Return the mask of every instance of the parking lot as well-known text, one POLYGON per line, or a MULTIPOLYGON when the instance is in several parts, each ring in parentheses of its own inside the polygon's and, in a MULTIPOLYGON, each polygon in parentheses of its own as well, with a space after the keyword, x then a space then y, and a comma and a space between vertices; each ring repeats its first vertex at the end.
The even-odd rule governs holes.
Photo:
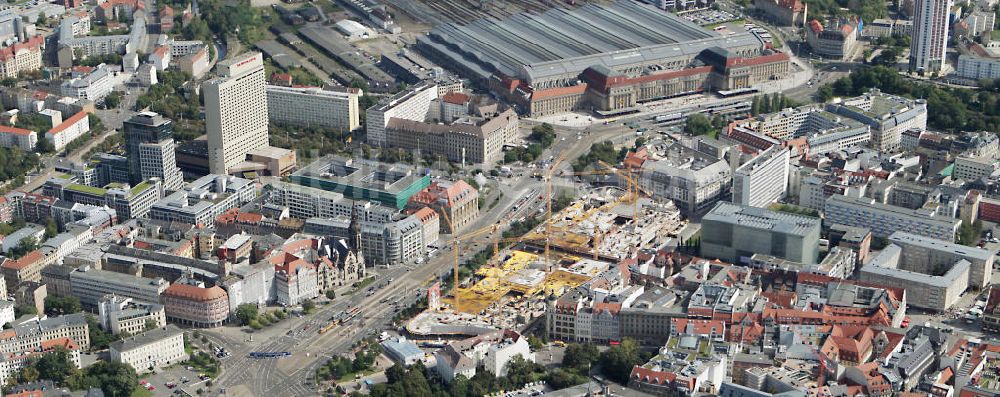
POLYGON ((183 394, 182 390, 190 395, 198 395, 197 389, 208 390, 209 388, 206 384, 209 379, 199 379, 199 373, 193 368, 186 367, 182 365, 175 365, 165 370, 155 373, 140 375, 140 383, 145 381, 148 389, 156 396, 179 395, 183 394))
POLYGON ((710 25, 720 24, 740 19, 735 15, 726 11, 705 9, 677 14, 681 17, 695 23, 703 26, 710 25))

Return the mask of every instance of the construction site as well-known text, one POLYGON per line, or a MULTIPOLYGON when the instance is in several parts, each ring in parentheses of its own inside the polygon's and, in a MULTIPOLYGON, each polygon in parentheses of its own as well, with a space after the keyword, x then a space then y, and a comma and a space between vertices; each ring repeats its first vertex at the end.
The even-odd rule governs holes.
POLYGON ((443 299, 447 306, 434 310, 430 309, 414 318, 407 326, 409 332, 416 335, 435 335, 439 336, 480 334, 498 329, 520 329, 545 312, 545 298, 551 295, 559 295, 588 281, 607 269, 612 263, 559 254, 556 266, 549 268, 540 254, 515 249, 504 254, 499 265, 483 266, 477 270, 469 286, 453 289, 451 298, 443 299))
POLYGON ((552 217, 533 231, 524 236, 525 244, 534 245, 539 241, 546 242, 550 247, 567 254, 589 256, 596 260, 604 260, 614 263, 631 255, 636 250, 643 247, 656 247, 666 242, 665 238, 674 237, 686 223, 682 218, 680 212, 672 202, 657 203, 647 199, 639 199, 633 205, 623 204, 621 200, 598 206, 582 201, 575 202, 552 217))
POLYGON ((544 313, 547 296, 558 296, 585 283, 641 248, 656 247, 667 243, 686 223, 671 202, 656 203, 616 188, 608 188, 596 191, 554 213, 544 222, 522 237, 505 239, 493 238, 495 230, 485 229, 456 237, 453 241, 457 253, 460 243, 485 238, 494 242, 494 254, 487 264, 475 270, 469 282, 462 284, 457 281, 450 297, 443 300, 447 305, 437 310, 430 310, 414 319, 407 328, 422 335, 462 333, 455 330, 479 333, 488 327, 499 329, 509 328, 520 329, 544 313), (510 249, 499 250, 499 242, 513 243, 510 249))

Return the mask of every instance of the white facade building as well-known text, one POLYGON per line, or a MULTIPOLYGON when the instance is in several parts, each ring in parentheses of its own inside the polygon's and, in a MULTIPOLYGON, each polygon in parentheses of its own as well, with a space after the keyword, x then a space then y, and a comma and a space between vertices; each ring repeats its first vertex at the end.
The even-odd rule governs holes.
POLYGON ((319 294, 319 290, 317 282, 317 274, 314 266, 303 261, 298 261, 290 263, 286 266, 276 267, 275 274, 275 283, 277 287, 277 303, 282 305, 289 306, 297 305, 306 300, 316 298, 319 294))
POLYGON ((4 126, 0 125, 0 146, 11 148, 16 147, 28 152, 33 151, 37 143, 38 137, 38 132, 20 128, 4 126))
POLYGON ((931 73, 940 71, 944 65, 946 58, 946 53, 949 36, 949 28, 950 12, 953 4, 952 0, 914 0, 914 22, 909 65, 911 70, 931 73))
POLYGON ((955 75, 965 78, 975 80, 984 79, 996 79, 1000 78, 1000 58, 988 58, 967 54, 963 54, 958 56, 958 61, 955 75))
POLYGON ((45 138, 52 143, 56 151, 62 150, 67 145, 90 131, 89 116, 85 111, 80 111, 45 133, 45 138))
POLYGON ((113 91, 113 73, 107 65, 101 64, 88 74, 84 76, 76 78, 63 82, 61 86, 61 92, 63 96, 80 99, 86 99, 98 102, 113 91))
POLYGON ((148 373, 187 360, 189 357, 184 348, 184 332, 172 324, 167 326, 148 331, 111 344, 109 351, 112 362, 129 364, 139 373, 148 373))
POLYGON ((142 180, 147 180, 154 177, 159 178, 163 181, 164 190, 179 190, 184 184, 182 172, 176 165, 175 154, 175 145, 172 138, 153 143, 143 143, 139 145, 140 163, 140 172, 142 180))
POLYGON ((367 140, 370 145, 377 146, 385 146, 387 138, 386 127, 391 119, 395 118, 423 122, 429 112, 432 101, 438 97, 437 84, 425 82, 416 85, 406 91, 400 93, 387 100, 368 109, 366 113, 367 133, 367 140))
POLYGON ((0 327, 7 324, 11 323, 16 320, 15 311, 15 303, 12 301, 4 300, 0 300, 0 327))
POLYGON ((257 52, 250 52, 219 63, 217 67, 221 76, 203 83, 210 168, 212 174, 229 174, 231 170, 245 160, 248 152, 268 145, 268 107, 265 89, 265 72, 261 54, 257 52))
POLYGON ((870 229, 873 236, 885 238, 897 231, 904 230, 910 233, 946 241, 954 241, 956 232, 961 224, 960 220, 936 214, 933 209, 919 209, 913 210, 881 203, 869 198, 856 198, 837 195, 833 195, 826 200, 824 208, 825 222, 856 227, 862 227, 870 229))
POLYGON ((958 179, 962 179, 968 181, 972 181, 989 176, 997 169, 996 161, 989 157, 961 156, 955 160, 953 174, 953 178, 958 179))
POLYGON ((733 175, 733 202, 737 204, 758 207, 764 207, 784 197, 787 190, 788 184, 790 151, 786 148, 779 146, 772 146, 748 162, 739 167, 733 175))
POLYGON ((360 112, 358 102, 362 92, 354 88, 335 90, 312 87, 297 88, 269 85, 265 88, 267 92, 268 112, 270 120, 277 123, 305 126, 318 126, 332 128, 343 132, 357 130, 360 126, 360 112))
POLYGON ((490 346, 483 361, 486 369, 497 376, 506 376, 509 368, 509 364, 515 357, 520 356, 525 360, 531 362, 535 361, 534 355, 531 351, 526 337, 512 331, 504 333, 504 337, 494 345, 490 346))

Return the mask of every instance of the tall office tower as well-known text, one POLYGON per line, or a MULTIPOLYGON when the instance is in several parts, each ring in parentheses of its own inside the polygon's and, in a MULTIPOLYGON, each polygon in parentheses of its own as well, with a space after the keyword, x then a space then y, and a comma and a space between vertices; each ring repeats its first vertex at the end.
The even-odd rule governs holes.
POLYGON ((165 190, 176 190, 182 187, 183 181, 181 170, 176 166, 172 122, 168 119, 155 112, 141 112, 123 123, 129 175, 129 182, 134 185, 153 177, 161 178, 165 190))
POLYGON ((921 71, 928 73, 940 71, 946 59, 946 50, 948 41, 949 13, 953 4, 952 0, 914 0, 914 7, 913 30, 909 66, 910 70, 921 71))
POLYGON ((220 76, 203 83, 210 170, 212 174, 229 174, 233 168, 245 160, 248 153, 254 150, 268 145, 268 112, 264 66, 260 52, 248 52, 218 63, 217 69, 220 76))

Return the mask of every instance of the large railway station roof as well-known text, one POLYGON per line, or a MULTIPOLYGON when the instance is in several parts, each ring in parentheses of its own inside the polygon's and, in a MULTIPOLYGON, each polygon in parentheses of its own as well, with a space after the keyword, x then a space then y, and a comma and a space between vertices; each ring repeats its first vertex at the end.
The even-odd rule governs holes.
POLYGON ((713 46, 728 47, 764 44, 750 33, 738 33, 725 37, 672 14, 650 6, 630 1, 618 1, 607 5, 588 4, 575 10, 553 9, 540 14, 524 13, 502 20, 489 18, 462 25, 452 23, 437 26, 422 40, 423 44, 430 46, 464 64, 467 68, 484 77, 487 71, 531 80, 580 71, 592 65, 614 66, 638 61, 651 62, 673 56, 696 53, 713 46))

